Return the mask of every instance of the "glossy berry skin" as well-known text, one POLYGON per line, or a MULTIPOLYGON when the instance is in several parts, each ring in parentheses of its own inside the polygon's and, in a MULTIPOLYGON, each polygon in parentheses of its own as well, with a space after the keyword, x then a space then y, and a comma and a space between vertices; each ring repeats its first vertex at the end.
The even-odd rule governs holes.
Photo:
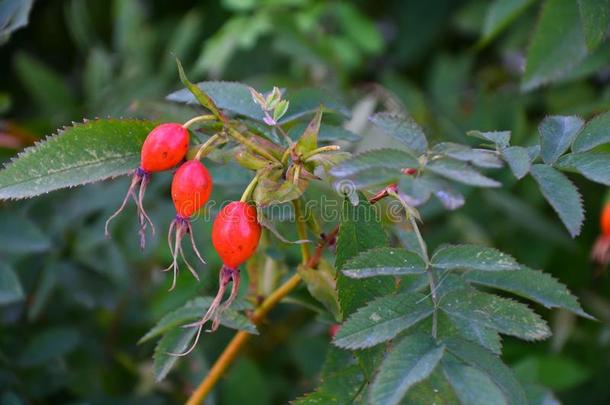
POLYGON ((145 140, 141 150, 141 169, 149 173, 167 170, 173 167, 182 161, 186 155, 189 145, 189 134, 188 129, 177 123, 164 123, 156 127, 150 132, 145 140))
POLYGON ((171 188, 171 194, 178 216, 187 219, 190 217, 206 203, 210 196, 212 189, 212 179, 207 169, 202 163, 197 160, 189 160, 180 166, 174 175, 171 188))
POLYGON ((235 269, 253 255, 258 245, 261 233, 261 227, 258 222, 256 208, 244 202, 238 201, 234 201, 224 207, 218 215, 213 225, 212 232, 212 241, 213 245, 223 262, 225 266, 235 269))
POLYGON ((600 224, 602 232, 603 235, 607 235, 610 236, 610 202, 606 203, 603 209, 600 219, 600 224))

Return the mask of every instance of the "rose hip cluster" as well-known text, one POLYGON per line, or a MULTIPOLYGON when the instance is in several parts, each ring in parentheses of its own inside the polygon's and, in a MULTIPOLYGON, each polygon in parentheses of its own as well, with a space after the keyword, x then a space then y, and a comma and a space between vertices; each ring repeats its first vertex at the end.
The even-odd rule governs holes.
MULTIPOLYGON (((171 187, 171 195, 177 214, 169 226, 168 242, 174 260, 165 271, 173 270, 173 280, 170 290, 175 289, 179 255, 195 278, 199 280, 198 274, 185 257, 182 248, 181 241, 186 235, 190 236, 192 248, 201 262, 206 264, 195 244, 190 218, 208 201, 212 190, 212 179, 207 169, 197 158, 184 161, 189 148, 189 130, 183 125, 176 123, 166 123, 157 126, 147 136, 141 150, 141 165, 134 172, 131 184, 120 207, 106 222, 105 231, 107 236, 109 223, 123 210, 131 197, 136 204, 139 223, 140 245, 144 248, 148 224, 154 236, 154 226, 143 206, 143 198, 152 173, 168 170, 181 163, 174 175, 171 187)), ((219 276, 219 289, 217 295, 209 309, 199 322, 189 325, 199 327, 194 347, 205 323, 212 319, 212 331, 218 327, 220 314, 230 306, 237 295, 239 284, 239 266, 251 257, 256 250, 260 238, 261 228, 257 218, 256 208, 246 202, 234 200, 222 209, 213 223, 212 236, 212 243, 223 263, 219 276), (227 286, 232 281, 233 284, 230 296, 223 304, 222 299, 227 286)))

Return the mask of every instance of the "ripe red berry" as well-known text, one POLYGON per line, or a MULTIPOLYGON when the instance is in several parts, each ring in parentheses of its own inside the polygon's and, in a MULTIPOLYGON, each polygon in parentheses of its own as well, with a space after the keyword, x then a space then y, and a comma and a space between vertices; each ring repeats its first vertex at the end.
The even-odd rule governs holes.
POLYGON ((214 246, 225 266, 232 268, 236 268, 252 256, 256 249, 260 238, 261 231, 261 227, 258 222, 256 208, 244 202, 238 201, 233 201, 222 209, 214 222, 212 230, 212 242, 214 246))
POLYGON ((172 353, 178 356, 188 355, 196 346, 204 325, 212 319, 212 325, 209 331, 213 331, 218 328, 222 314, 232 303, 236 298, 239 290, 240 276, 238 266, 251 257, 257 248, 261 233, 261 227, 258 221, 256 208, 245 202, 235 201, 223 207, 214 222, 212 230, 212 243, 224 263, 219 273, 219 288, 216 296, 203 317, 200 321, 184 326, 198 328, 194 341, 190 348, 182 353, 172 353), (222 302, 227 286, 232 280, 233 284, 229 298, 222 302))
POLYGON ((140 228, 139 232, 141 249, 145 244, 145 231, 147 224, 151 225, 152 234, 154 235, 154 225, 144 209, 143 204, 143 198, 152 173, 169 169, 183 160, 188 150, 189 142, 189 131, 180 124, 174 123, 167 123, 156 126, 147 136, 141 150, 141 166, 134 171, 131 184, 125 197, 119 209, 109 217, 105 225, 105 235, 109 236, 108 225, 125 207, 131 196, 136 204, 140 228), (139 185, 139 191, 135 192, 139 185))
POLYGON ((417 169, 413 168, 406 168, 402 170, 402 173, 406 175, 413 175, 417 173, 417 169))
POLYGON ((178 215, 184 218, 188 218, 194 214, 208 200, 212 190, 212 179, 206 167, 200 162, 196 160, 190 160, 181 165, 175 174, 173 178, 171 189, 171 195, 178 215))
POLYGON ((182 257, 189 270, 198 281, 199 279, 197 273, 184 256, 181 241, 186 234, 190 235, 191 243, 193 249, 200 261, 205 264, 205 262, 198 250, 194 241, 192 228, 190 217, 202 207, 208 200, 212 190, 212 179, 207 169, 202 163, 197 160, 189 160, 180 166, 174 175, 171 188, 171 194, 177 214, 175 218, 170 225, 168 236, 168 241, 173 258, 172 264, 165 271, 173 270, 173 281, 170 290, 175 287, 178 268, 177 259, 179 254, 182 257), (172 243, 172 235, 175 237, 172 243))
POLYGON ((141 168, 145 171, 150 173, 167 170, 175 166, 183 160, 188 150, 189 144, 189 131, 180 124, 176 123, 164 123, 154 128, 148 135, 144 142, 141 152, 141 168))

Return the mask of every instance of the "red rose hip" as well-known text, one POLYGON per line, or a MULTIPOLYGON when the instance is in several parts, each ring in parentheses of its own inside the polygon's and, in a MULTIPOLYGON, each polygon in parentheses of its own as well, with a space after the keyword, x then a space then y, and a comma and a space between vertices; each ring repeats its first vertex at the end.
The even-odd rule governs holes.
POLYGON ((250 258, 257 248, 261 232, 261 227, 258 222, 256 209, 252 206, 244 202, 236 201, 229 204, 223 208, 214 222, 212 230, 212 242, 221 259, 226 267, 235 268, 250 258))
POLYGON ((213 187, 212 179, 207 169, 202 163, 197 160, 189 160, 180 166, 174 175, 171 187, 171 194, 177 214, 175 218, 170 225, 168 236, 168 241, 173 258, 172 264, 165 271, 173 270, 173 281, 170 290, 175 287, 178 269, 177 258, 180 255, 190 271, 197 280, 199 280, 197 273, 186 259, 183 253, 181 241, 186 234, 190 235, 191 243, 193 249, 200 261, 206 264, 195 245, 190 217, 200 209, 209 199, 213 187), (172 235, 174 239, 172 242, 172 235))
POLYGON ((145 140, 141 152, 141 168, 145 171, 150 173, 167 170, 175 166, 183 160, 188 150, 189 144, 189 134, 188 129, 177 123, 166 123, 157 126, 151 131, 145 140))
POLYGON ((166 123, 157 126, 146 137, 141 150, 141 164, 134 172, 131 184, 125 197, 119 209, 108 218, 105 225, 105 234, 109 237, 109 224, 125 207, 130 197, 135 201, 140 227, 140 245, 143 249, 146 241, 145 232, 147 224, 151 225, 151 230, 154 236, 154 225, 144 209, 143 204, 143 198, 152 173, 169 169, 173 167, 183 160, 188 150, 189 142, 189 130, 177 123, 166 123), (139 191, 135 192, 139 185, 139 191))
POLYGON ((238 267, 252 256, 257 248, 261 233, 261 227, 258 221, 256 208, 243 201, 234 201, 223 207, 214 222, 212 230, 212 244, 224 263, 219 273, 219 289, 215 298, 206 313, 200 321, 184 326, 188 327, 199 327, 194 342, 188 350, 182 353, 174 353, 174 355, 181 356, 189 354, 196 346, 204 325, 210 320, 212 320, 210 331, 214 331, 218 328, 222 313, 230 306, 237 296, 240 282, 240 273, 238 267), (233 282, 230 295, 225 302, 221 302, 227 286, 231 281, 233 282))

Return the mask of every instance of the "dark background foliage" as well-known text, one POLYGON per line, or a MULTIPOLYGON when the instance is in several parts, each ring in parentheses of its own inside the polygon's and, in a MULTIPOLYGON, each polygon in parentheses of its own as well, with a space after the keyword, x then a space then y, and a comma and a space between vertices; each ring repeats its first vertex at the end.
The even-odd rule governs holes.
MULTIPOLYGON (((522 91, 524 62, 543 8, 552 2, 528 1, 497 35, 483 35, 488 1, 414 0, 335 2, 297 0, 152 1, 50 0, 34 2, 28 26, 15 32, 0 50, 0 153, 4 160, 61 126, 92 117, 144 117, 162 120, 182 120, 194 114, 191 109, 161 102, 167 93, 180 88, 173 55, 179 56, 192 79, 239 80, 260 88, 320 86, 342 95, 360 116, 371 106, 402 103, 433 139, 467 142, 466 130, 513 130, 513 140, 524 146, 533 141, 539 121, 547 114, 577 114, 585 118, 610 108, 610 43, 603 43, 582 62, 553 77, 550 84, 522 91)), ((137 247, 134 215, 125 215, 114 225, 113 240, 103 238, 103 221, 119 203, 128 180, 122 179, 53 193, 37 199, 0 203, 0 265, 4 274, 17 274, 19 286, 0 295, 0 399, 35 403, 108 402, 172 403, 183 400, 234 333, 226 328, 206 337, 200 348, 161 383, 155 383, 152 370, 153 344, 136 345, 139 338, 166 313, 202 292, 214 290, 218 260, 209 246, 209 223, 197 224, 199 244, 210 261, 200 285, 183 273, 174 292, 168 293, 168 279, 161 271, 171 254, 159 234, 143 253, 137 247)), ((423 209, 425 234, 432 248, 448 241, 493 244, 532 268, 542 268, 566 284, 600 322, 586 321, 564 311, 537 309, 549 320, 555 336, 539 344, 504 339, 504 360, 515 369, 520 378, 550 387, 564 403, 607 403, 610 399, 607 377, 610 373, 610 283, 606 274, 594 278, 587 254, 598 232, 597 218, 606 189, 575 176, 588 215, 581 236, 572 241, 531 180, 517 183, 507 171, 496 176, 505 186, 497 190, 468 190, 466 206, 450 214, 433 205, 423 209)), ((261 335, 253 339, 213 395, 213 403, 283 403, 314 388, 329 340, 328 323, 304 305, 283 305, 273 312, 261 335)), ((155 223, 165 223, 174 213, 168 193, 170 175, 160 176, 147 196, 155 223)), ((212 198, 219 201, 238 196, 249 177, 217 166, 214 173, 217 184, 212 198)), ((265 246, 278 273, 292 271, 298 260, 298 246, 265 246)), ((355 126, 364 137, 359 149, 378 141, 366 126, 355 126)), ((309 302, 302 289, 290 299, 296 304, 309 302)))

